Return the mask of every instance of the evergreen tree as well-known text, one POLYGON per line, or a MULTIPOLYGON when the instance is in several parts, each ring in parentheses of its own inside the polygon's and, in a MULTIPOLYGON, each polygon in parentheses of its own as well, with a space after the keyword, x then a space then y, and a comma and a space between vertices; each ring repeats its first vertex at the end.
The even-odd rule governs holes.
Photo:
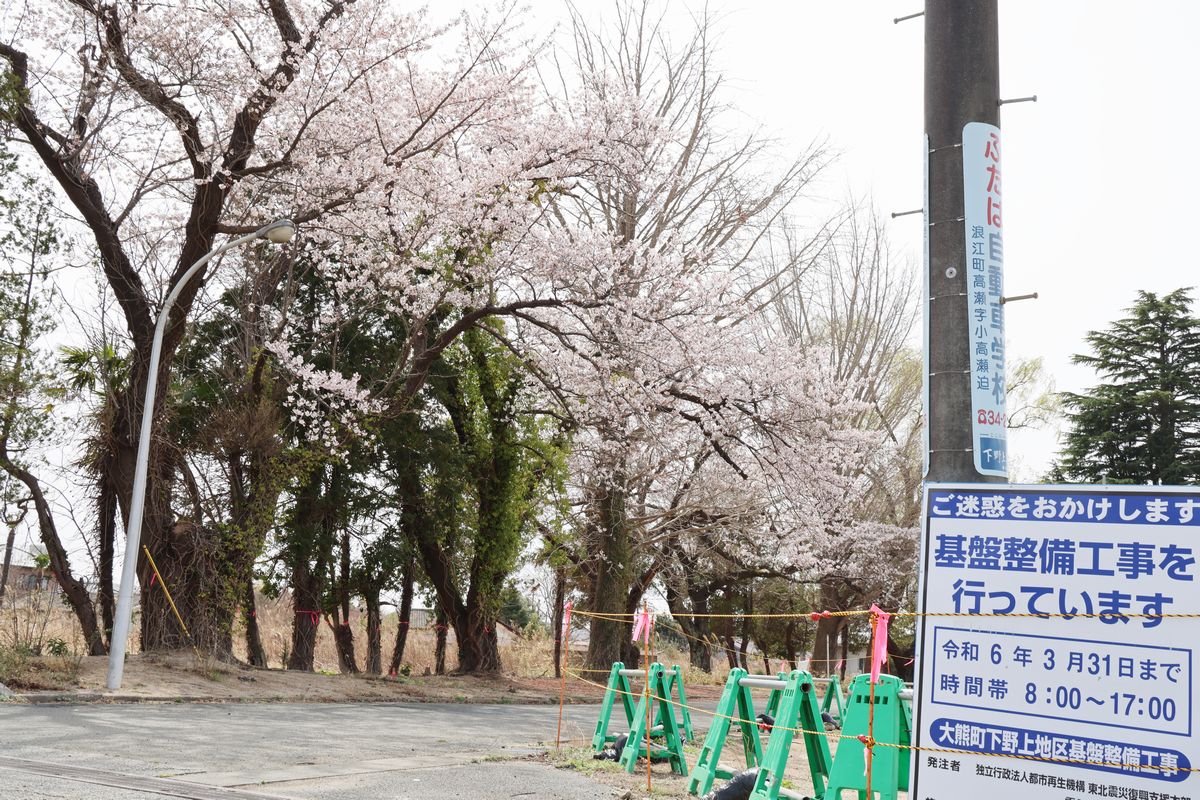
POLYGON ((1071 423, 1060 458, 1051 475, 1054 480, 1140 484, 1188 484, 1200 481, 1200 320, 1191 313, 1190 289, 1180 289, 1163 296, 1142 290, 1126 317, 1113 323, 1107 330, 1090 332, 1086 339, 1092 353, 1074 356, 1073 362, 1092 367, 1102 379, 1101 384, 1081 394, 1063 393, 1063 401, 1071 423))

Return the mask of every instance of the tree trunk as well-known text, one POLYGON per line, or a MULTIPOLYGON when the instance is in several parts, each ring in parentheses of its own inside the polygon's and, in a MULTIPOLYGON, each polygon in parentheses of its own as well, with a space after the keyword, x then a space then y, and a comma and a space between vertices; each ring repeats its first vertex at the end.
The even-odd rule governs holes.
POLYGON ((105 639, 111 647, 111 635, 114 622, 115 606, 115 598, 113 582, 116 530, 116 519, 117 503, 115 493, 108 480, 102 477, 100 481, 100 493, 98 499, 98 525, 99 547, 98 581, 99 585, 98 596, 105 639))
MULTIPOLYGON (((401 510, 401 528, 415 547, 425 574, 437 599, 439 644, 444 650, 447 626, 453 626, 456 635, 458 654, 458 672, 499 672, 501 665, 495 623, 489 616, 488 603, 495 598, 489 595, 480 576, 488 567, 478 555, 472 563, 471 574, 473 578, 466 599, 462 595, 447 552, 452 552, 454 540, 450 539, 443 545, 438 539, 426 509, 419 473, 411 469, 401 476, 401 492, 405 498, 401 510)), ((443 651, 439 661, 444 673, 445 655, 443 651)))
POLYGON ((626 613, 632 559, 631 544, 625 518, 625 499, 621 489, 621 479, 618 475, 597 502, 600 517, 597 535, 600 541, 596 559, 596 570, 591 595, 590 611, 610 617, 591 617, 587 665, 589 669, 608 669, 622 657, 622 646, 629 638, 631 620, 619 618, 626 613))
POLYGON ((817 622, 814 638, 812 661, 813 673, 819 675, 829 675, 833 674, 836 661, 836 620, 828 618, 821 618, 817 622))
MULTIPOLYGON (((170 370, 168 365, 179 339, 178 333, 163 347, 148 460, 141 538, 144 550, 139 551, 136 571, 140 588, 140 631, 142 651, 174 651, 193 648, 232 660, 232 627, 243 589, 237 567, 223 550, 223 536, 195 521, 176 521, 170 504, 176 464, 168 448, 160 447, 154 438, 164 435, 159 428, 165 412, 170 370), (177 608, 172 609, 147 560, 145 550, 151 553, 177 608), (176 609, 188 628, 186 634, 175 615, 176 609)), ((129 519, 144 387, 148 376, 141 344, 135 348, 129 386, 114 401, 113 452, 103 477, 114 485, 123 518, 129 519)), ((148 339, 143 343, 148 351, 148 339)))
POLYGON ((288 669, 310 671, 314 669, 315 649, 327 583, 329 562, 336 539, 334 535, 337 508, 339 503, 342 468, 336 465, 330 470, 327 491, 323 492, 326 470, 318 466, 304 480, 297 493, 287 558, 292 568, 290 584, 293 592, 294 615, 288 669))
POLYGON ((569 653, 570 631, 564 629, 566 576, 565 568, 559 566, 556 570, 555 592, 553 601, 554 605, 551 624, 554 632, 554 650, 553 654, 555 678, 558 679, 562 677, 563 663, 563 652, 569 653))
POLYGON ((712 673, 712 647, 708 638, 712 633, 706 629, 703 634, 688 640, 689 658, 690 665, 708 673, 712 673))
POLYGON ((435 674, 440 675, 444 675, 446 671, 446 656, 448 625, 446 616, 443 611, 439 608, 436 614, 436 620, 435 629, 436 633, 435 648, 435 674))
POLYGON ((350 583, 350 540, 348 531, 343 531, 340 543, 339 571, 336 584, 339 605, 335 608, 334 619, 334 632, 335 644, 339 662, 339 670, 344 674, 359 674, 354 643, 354 637, 351 622, 350 583))
POLYGON ((902 647, 892 638, 889 631, 888 640, 888 651, 891 662, 890 673, 907 681, 912 681, 914 669, 913 661, 915 650, 915 641, 907 647, 902 647))
MULTIPOLYGON (((711 672, 713 667, 712 660, 713 655, 711 643, 713 639, 713 634, 710 617, 700 616, 693 620, 691 633, 695 640, 689 640, 689 656, 691 663, 707 672, 711 672)), ((710 613, 709 595, 706 590, 696 590, 690 594, 691 605, 697 615, 704 615, 710 613)))
POLYGON ((367 628, 366 626, 367 650, 365 669, 366 673, 379 676, 382 672, 381 612, 380 593, 378 587, 372 586, 364 595, 364 602, 366 606, 367 628))
MULTIPOLYGON (((708 637, 712 634, 708 617, 702 616, 709 613, 707 588, 690 587, 688 593, 692 611, 688 611, 684 604, 684 598, 675 580, 665 581, 667 603, 673 617, 679 624, 687 639, 690 665, 708 672, 712 672, 712 648, 708 637)), ((679 579, 685 581, 685 576, 679 579)))
POLYGON ((9 522, 9 526, 4 553, 2 569, 0 569, 0 601, 2 601, 5 594, 11 563, 15 540, 16 529, 23 520, 27 512, 23 507, 19 516, 14 520, 9 522))
POLYGON ((243 610, 245 617, 245 638, 248 662, 253 666, 263 668, 268 668, 267 659, 257 618, 255 590, 253 580, 246 581, 243 599, 243 610))
POLYGON ((748 672, 750 671, 748 659, 748 647, 750 643, 751 619, 749 615, 753 613, 753 593, 748 591, 746 602, 746 613, 742 616, 741 635, 741 641, 739 649, 739 659, 741 667, 748 672))
POLYGON ((322 578, 311 574, 304 563, 293 571, 291 582, 294 610, 290 652, 287 667, 291 670, 314 671, 315 648, 319 629, 321 597, 323 586, 322 578))
POLYGON ((456 635, 458 654, 458 671, 469 673, 499 671, 501 665, 494 621, 490 620, 482 603, 484 599, 474 585, 465 601, 460 594, 445 553, 427 528, 415 533, 415 540, 426 576, 433 588, 438 601, 439 642, 444 648, 446 628, 452 625, 456 635))
POLYGON ((496 628, 494 623, 488 623, 484 618, 480 609, 463 618, 451 620, 458 640, 458 672, 467 673, 486 673, 499 672, 501 665, 496 628))
POLYGON ((849 638, 848 623, 842 618, 842 623, 839 629, 839 634, 841 638, 841 648, 839 661, 841 665, 841 679, 844 680, 850 667, 848 663, 849 649, 849 638))
POLYGON ((334 617, 334 641, 339 663, 339 670, 344 674, 359 674, 360 670, 357 664, 352 628, 349 619, 340 618, 339 610, 335 608, 334 617))
POLYGON ((733 619, 730 617, 725 619, 725 628, 724 635, 725 651, 729 664, 729 668, 733 669, 738 667, 736 643, 733 634, 733 619))
MULTIPOLYGON (((813 644, 812 667, 814 675, 831 675, 835 672, 836 656, 836 637, 840 618, 832 617, 820 617, 817 621, 813 644)), ((838 610, 841 601, 834 586, 826 580, 820 584, 820 597, 821 607, 826 610, 838 610)))
POLYGON ((640 643, 632 641, 632 637, 622 640, 621 645, 620 661, 627 669, 637 669, 641 667, 641 656, 640 643))
POLYGON ((47 552, 53 574, 80 624, 89 655, 105 655, 107 651, 97 621, 94 608, 85 584, 72 574, 67 553, 58 534, 50 506, 43 493, 39 482, 33 474, 15 463, 8 456, 6 441, 0 449, 0 467, 22 482, 31 493, 38 522, 41 541, 47 552))
POLYGON ((174 610, 162 590, 147 563, 147 578, 142 585, 141 635, 143 651, 169 651, 195 648, 227 660, 232 660, 232 630, 236 612, 241 604, 244 579, 237 579, 217 535, 192 522, 181 521, 170 526, 166 535, 154 537, 155 545, 147 544, 175 606, 174 610), (176 609, 188 627, 186 633, 175 618, 176 609))
POLYGON ((794 637, 796 624, 794 619, 789 619, 785 629, 784 642, 789 671, 798 669, 794 637))
POLYGON ((401 602, 398 614, 397 632, 389 669, 389 675, 395 677, 399 672, 402 663, 411 621, 411 612, 414 595, 414 563, 410 560, 409 564, 405 567, 402 579, 402 591, 401 602))

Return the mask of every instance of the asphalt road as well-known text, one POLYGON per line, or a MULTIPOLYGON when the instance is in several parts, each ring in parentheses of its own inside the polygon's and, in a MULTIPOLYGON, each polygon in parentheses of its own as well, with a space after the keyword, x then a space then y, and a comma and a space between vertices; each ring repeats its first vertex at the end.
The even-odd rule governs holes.
MULTIPOLYGON (((168 797, 190 800, 384 800, 432 800, 436 798, 512 798, 586 800, 612 797, 612 791, 576 774, 533 762, 501 760, 553 746, 558 709, 545 706, 443 704, 333 704, 5 705, 0 705, 0 798, 7 800, 140 800, 168 797)), ((564 720, 564 738, 589 741, 599 707, 568 706, 564 720)))

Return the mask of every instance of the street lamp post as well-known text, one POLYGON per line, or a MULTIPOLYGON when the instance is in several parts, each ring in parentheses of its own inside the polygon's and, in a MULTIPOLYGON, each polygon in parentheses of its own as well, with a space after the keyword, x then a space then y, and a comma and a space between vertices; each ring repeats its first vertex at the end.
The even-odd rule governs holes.
POLYGON ((112 636, 107 676, 107 686, 110 691, 120 688, 122 682, 127 640, 131 623, 133 586, 136 573, 147 479, 149 453, 158 370, 164 333, 171 308, 182 290, 196 273, 213 258, 231 249, 261 238, 280 244, 290 241, 296 230, 295 224, 288 219, 280 219, 253 232, 232 240, 206 254, 192 265, 172 288, 165 300, 157 320, 150 357, 140 427, 138 448, 126 535, 126 543, 112 636))

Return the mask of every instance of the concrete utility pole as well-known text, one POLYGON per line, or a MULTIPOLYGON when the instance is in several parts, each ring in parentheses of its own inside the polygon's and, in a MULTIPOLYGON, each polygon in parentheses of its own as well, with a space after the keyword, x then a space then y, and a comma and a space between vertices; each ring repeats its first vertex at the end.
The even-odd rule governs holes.
MULTIPOLYGON (((928 143, 926 216, 928 257, 928 284, 926 288, 927 350, 928 480, 940 482, 1000 482, 1004 476, 982 474, 977 470, 974 451, 979 445, 971 425, 979 411, 972 399, 975 357, 969 337, 973 322, 968 305, 971 272, 964 212, 963 128, 972 121, 999 126, 998 23, 997 0, 925 0, 925 129, 928 143)), ((1003 364, 1003 332, 999 361, 1003 364)))

